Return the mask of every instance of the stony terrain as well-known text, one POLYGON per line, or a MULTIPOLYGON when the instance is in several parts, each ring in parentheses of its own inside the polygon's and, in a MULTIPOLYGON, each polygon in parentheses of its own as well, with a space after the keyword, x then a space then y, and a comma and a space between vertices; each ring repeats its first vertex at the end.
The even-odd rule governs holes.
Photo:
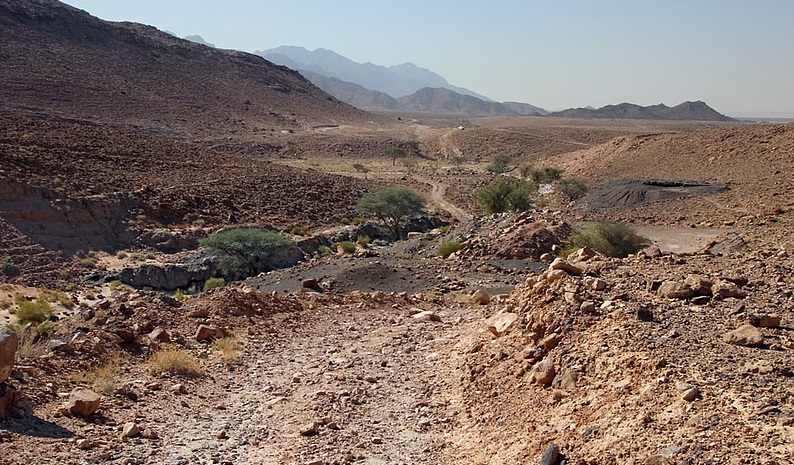
POLYGON ((508 464, 786 464, 794 454, 794 256, 791 228, 794 203, 794 125, 769 125, 548 118, 436 118, 412 115, 375 117, 339 104, 291 72, 236 53, 210 50, 138 25, 104 23, 49 0, 11 1, 0 5, 3 110, 0 127, 0 464, 508 464), (197 239, 235 225, 289 232, 294 225, 307 228, 297 266, 271 271, 194 295, 132 288, 116 280, 120 269, 164 270, 186 256, 205 264, 197 239), (588 183, 591 194, 573 203, 555 192, 538 196, 535 210, 485 216, 472 191, 517 173, 523 163, 559 167, 588 183), (372 224, 346 225, 363 193, 398 183, 425 193, 439 219, 416 220, 407 241, 378 237, 372 224), (586 249, 562 253, 568 235, 591 219, 623 220, 653 240, 650 247, 624 258, 608 258, 586 249), (19 311, 36 299, 47 299, 56 314, 37 327, 18 326, 19 311), (225 89, 184 77, 201 69, 224 77, 230 64, 240 67, 225 89), (352 254, 318 251, 364 231, 375 231, 352 254), (511 156, 509 172, 493 175, 484 169, 496 153, 511 156), (108 85, 80 88, 86 76, 70 62, 107 79, 108 85), (398 146, 415 152, 396 161, 387 157, 385 148, 398 146), (454 240, 461 248, 445 259, 438 257, 439 246, 454 240), (121 53, 138 59, 134 72, 118 67, 121 53), (164 82, 150 80, 172 64, 164 82), (153 94, 141 94, 143 82, 152 82, 153 94))

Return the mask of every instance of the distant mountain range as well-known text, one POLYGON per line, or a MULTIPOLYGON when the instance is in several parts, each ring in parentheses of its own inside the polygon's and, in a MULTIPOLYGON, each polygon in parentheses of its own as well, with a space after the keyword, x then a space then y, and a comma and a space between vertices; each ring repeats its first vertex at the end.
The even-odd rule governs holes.
POLYGON ((669 107, 663 104, 659 104, 645 107, 629 103, 623 103, 616 105, 608 105, 598 109, 584 108, 570 109, 548 114, 552 117, 587 118, 628 119, 641 119, 687 121, 737 121, 732 118, 719 113, 701 101, 688 101, 673 107, 669 107))
POLYGON ((491 102, 489 98, 464 88, 451 85, 444 77, 427 69, 408 63, 388 67, 369 63, 357 63, 333 51, 321 48, 312 51, 296 46, 282 46, 273 49, 253 52, 277 64, 301 71, 308 71, 323 76, 357 84, 367 89, 379 91, 396 98, 411 94, 422 88, 446 88, 463 95, 467 95, 491 102))

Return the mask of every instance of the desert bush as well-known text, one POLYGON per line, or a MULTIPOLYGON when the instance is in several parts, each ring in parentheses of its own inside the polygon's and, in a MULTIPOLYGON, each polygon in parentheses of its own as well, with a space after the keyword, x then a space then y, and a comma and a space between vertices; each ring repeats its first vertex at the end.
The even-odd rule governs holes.
POLYGON ((354 217, 352 220, 352 224, 355 225, 360 225, 366 222, 367 220, 366 218, 362 217, 354 217))
POLYGON ((353 254, 356 250, 356 246, 354 242, 350 241, 343 241, 339 243, 339 244, 345 254, 353 254))
POLYGON ((531 177, 534 182, 538 184, 547 184, 552 183, 560 179, 564 170, 554 167, 544 167, 544 168, 532 170, 531 177))
POLYGON ((365 247, 369 244, 371 240, 369 236, 367 235, 359 235, 356 240, 356 244, 360 246, 365 247))
POLYGON ((290 233, 290 234, 302 236, 308 236, 310 235, 309 230, 307 226, 300 226, 296 225, 291 228, 290 233))
POLYGON ((206 292, 212 289, 218 288, 226 284, 223 278, 216 277, 212 277, 207 279, 204 284, 203 291, 206 292))
POLYGON ((528 164, 524 164, 519 167, 519 171, 520 177, 524 179, 528 179, 531 178, 534 168, 532 165, 528 164))
POLYGON ((557 190, 571 200, 576 200, 585 196, 588 189, 585 183, 580 178, 568 178, 560 181, 557 186, 557 190))
POLYGON ((450 158, 452 162, 455 166, 459 167, 466 163, 467 159, 466 157, 458 155, 456 155, 450 158))
POLYGON ((529 185, 524 181, 512 181, 502 180, 490 186, 476 191, 475 195, 482 205, 487 213, 501 213, 509 210, 516 211, 526 211, 532 208, 532 202, 529 192, 529 185))
POLYGON ((200 241, 201 246, 209 248, 220 260, 224 275, 232 279, 239 279, 255 275, 261 272, 274 269, 277 261, 283 258, 290 247, 293 243, 290 239, 279 233, 263 231, 255 228, 240 228, 217 233, 200 241))
POLYGON ((79 261, 80 265, 86 268, 93 268, 97 265, 97 260, 93 257, 87 257, 85 258, 84 258, 79 261))
POLYGON ((421 212, 427 203, 424 198, 411 189, 403 187, 391 187, 382 189, 373 194, 365 194, 359 202, 357 208, 364 213, 374 215, 384 223, 393 233, 396 239, 400 237, 399 222, 403 219, 421 212))
POLYGON ((461 247, 460 243, 456 241, 449 241, 447 242, 443 242, 438 248, 438 255, 445 259, 449 257, 453 253, 459 251, 461 247))
POLYGON ((351 224, 351 220, 349 218, 345 217, 344 217, 340 219, 340 223, 344 225, 349 225, 351 224))
POLYGON ((492 173, 503 173, 507 172, 509 168, 508 166, 511 160, 510 156, 503 154, 498 154, 493 157, 491 163, 487 165, 486 170, 492 173))
POLYGON ((174 299, 181 302, 182 301, 184 301, 186 297, 184 293, 183 293, 181 289, 177 289, 173 296, 174 299))
POLYGON ((199 376, 201 373, 201 367, 199 362, 192 356, 183 350, 177 349, 164 349, 154 353, 149 359, 149 363, 152 369, 162 374, 167 374, 189 376, 199 376))
POLYGON ((324 245, 320 245, 317 250, 318 254, 321 256, 327 256, 332 254, 333 253, 330 247, 324 245))
POLYGON ((228 336, 223 338, 217 339, 213 342, 212 347, 216 350, 220 351, 222 359, 229 361, 233 360, 239 357, 237 349, 239 345, 238 340, 233 336, 228 336))
POLYGON ((11 277, 15 276, 18 272, 18 269, 9 256, 4 256, 0 261, 0 273, 6 276, 11 277))
POLYGON ((576 249, 587 246, 609 257, 625 257, 641 250, 651 244, 648 239, 639 235, 629 226, 623 223, 609 222, 586 223, 582 229, 573 233, 569 238, 566 244, 568 248, 576 249))
POLYGON ((39 299, 35 301, 31 301, 25 300, 18 302, 18 309, 16 313, 19 323, 23 326, 29 323, 37 326, 47 320, 52 315, 52 311, 50 305, 46 300, 39 299))

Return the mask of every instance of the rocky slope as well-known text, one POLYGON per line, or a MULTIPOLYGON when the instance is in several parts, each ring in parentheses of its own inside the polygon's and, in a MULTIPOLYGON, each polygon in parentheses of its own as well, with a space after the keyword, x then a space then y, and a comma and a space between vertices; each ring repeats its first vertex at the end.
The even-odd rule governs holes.
POLYGON ((642 119, 688 121, 735 121, 734 119, 718 113, 703 102, 699 101, 681 103, 673 108, 662 104, 643 107, 635 104, 623 103, 616 105, 608 105, 598 109, 581 108, 571 109, 550 113, 548 116, 574 118, 601 118, 624 119, 642 119))
POLYGON ((112 23, 103 21, 55 0, 9 0, 0 4, 0 55, 4 64, 0 69, 0 109, 155 130, 179 136, 255 135, 261 137, 274 130, 304 128, 317 125, 370 121, 371 117, 328 96, 296 72, 273 64, 257 56, 235 51, 219 50, 174 37, 151 27, 132 23, 112 23))

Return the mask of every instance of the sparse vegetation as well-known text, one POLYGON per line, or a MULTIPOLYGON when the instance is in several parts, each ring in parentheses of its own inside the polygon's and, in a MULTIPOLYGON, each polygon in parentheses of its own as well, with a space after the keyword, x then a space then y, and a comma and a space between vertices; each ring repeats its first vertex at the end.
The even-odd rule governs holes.
POLYGON ((149 359, 150 366, 156 371, 162 374, 168 374, 195 377, 201 375, 201 367, 199 362, 192 356, 184 350, 168 348, 155 352, 149 359))
POLYGON ((396 160, 406 156, 406 151, 402 148, 390 146, 385 149, 384 152, 386 155, 392 159, 392 166, 396 165, 396 160))
POLYGON ((128 257, 128 253, 124 251, 119 251, 116 253, 116 257, 120 259, 124 259, 128 257))
POLYGON ((351 224, 351 220, 349 218, 345 217, 344 217, 340 219, 340 223, 344 225, 349 225, 351 224))
POLYGON ((563 171, 562 169, 554 167, 542 167, 544 168, 532 170, 531 175, 532 180, 537 184, 549 184, 559 180, 561 178, 563 171))
POLYGON ((506 173, 509 169, 509 163, 511 162, 511 158, 509 155, 501 154, 497 154, 492 158, 491 163, 487 165, 486 170, 492 173, 506 173))
POLYGON ((352 220, 352 224, 355 225, 360 225, 366 222, 367 221, 366 218, 362 217, 354 217, 352 220))
POLYGON ((18 269, 9 256, 4 256, 0 261, 0 273, 6 276, 10 277, 14 276, 18 273, 18 269))
POLYGON ((521 178, 523 179, 527 179, 531 178, 534 168, 532 165, 528 164, 524 164, 519 167, 519 173, 521 178))
POLYGON ((52 314, 50 303, 43 299, 39 299, 35 301, 23 300, 18 302, 18 309, 16 313, 19 323, 23 326, 30 323, 36 326, 49 319, 52 314))
POLYGON ((290 233, 290 234, 294 235, 303 236, 309 236, 310 234, 309 230, 307 226, 300 226, 296 225, 291 228, 290 233))
POLYGON ((225 282, 223 278, 213 277, 206 280, 204 284, 203 291, 206 292, 212 289, 218 288, 224 286, 225 282))
POLYGON ((557 185, 556 189, 570 200, 576 200, 585 196, 588 189, 584 181, 578 178, 568 178, 560 181, 557 185))
POLYGON ((213 348, 221 352, 221 357, 223 360, 230 361, 238 358, 239 354, 237 350, 239 346, 238 340, 233 336, 227 336, 216 340, 212 344, 213 348))
POLYGON ((97 265, 97 260, 93 257, 86 257, 79 260, 80 265, 86 268, 93 268, 97 265))
POLYGON ((356 249, 356 245, 354 242, 350 241, 343 241, 339 243, 339 245, 344 253, 348 254, 352 254, 355 253, 356 249))
POLYGON ((365 235, 359 235, 356 240, 356 244, 360 246, 365 247, 369 244, 371 240, 369 236, 365 235))
POLYGON ((231 279, 239 279, 255 275, 261 272, 274 269, 278 263, 285 255, 292 243, 290 239, 279 233, 269 232, 254 228, 240 228, 217 233, 200 241, 200 245, 208 248, 220 259, 222 268, 225 276, 231 279))
POLYGON ((82 383, 91 385, 92 389, 98 393, 108 396, 114 395, 116 387, 116 381, 119 377, 121 368, 118 356, 112 356, 106 363, 91 370, 73 376, 73 380, 78 383, 82 383))
POLYGON ((460 167, 467 162, 467 158, 463 156, 456 155, 450 158, 452 162, 456 167, 460 167))
POLYGON ((373 194, 367 194, 358 202, 358 209, 364 213, 374 215, 384 223, 392 232, 395 238, 400 239, 400 234, 399 223, 405 218, 416 214, 422 211, 426 204, 426 200, 421 196, 411 189, 403 187, 392 187, 382 189, 373 194))
POLYGON ((532 208, 532 201, 530 196, 528 183, 524 181, 511 181, 503 180, 475 192, 475 196, 481 203, 488 214, 510 211, 526 211, 532 208))
POLYGON ((119 280, 114 280, 109 282, 109 288, 112 292, 113 291, 117 289, 123 285, 121 281, 119 280))
POLYGON ((333 253, 331 249, 331 248, 325 245, 320 245, 317 250, 317 253, 321 256, 327 256, 332 254, 333 253))
POLYGON ((353 166, 356 172, 361 173, 365 175, 365 180, 367 177, 367 175, 370 170, 364 165, 360 163, 354 163, 353 166))
POLYGON ((637 252, 650 245, 650 241, 646 238, 639 235, 629 226, 623 223, 603 222, 587 223, 582 229, 573 233, 567 241, 567 248, 576 249, 587 246, 609 257, 624 257, 637 252))
POLYGON ((176 289, 178 290, 174 293, 173 298, 178 301, 184 301, 186 297, 182 291, 181 289, 176 289))
POLYGON ((445 259, 449 257, 453 253, 459 251, 461 247, 460 243, 456 241, 449 241, 447 242, 443 242, 438 248, 438 255, 445 259))

